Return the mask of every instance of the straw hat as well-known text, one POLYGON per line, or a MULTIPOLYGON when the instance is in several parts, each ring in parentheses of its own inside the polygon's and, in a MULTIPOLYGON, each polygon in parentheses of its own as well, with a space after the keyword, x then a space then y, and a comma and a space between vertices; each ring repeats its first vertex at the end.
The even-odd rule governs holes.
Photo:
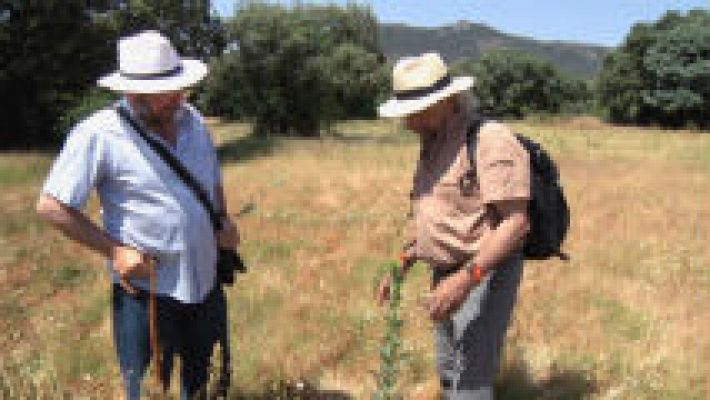
POLYGON ((378 107, 378 112, 381 117, 402 117, 419 112, 441 100, 456 93, 467 90, 473 86, 475 78, 466 76, 452 78, 449 74, 446 64, 438 53, 426 53, 419 56, 404 58, 397 62, 393 69, 393 85, 394 97, 378 107))
POLYGON ((146 31, 118 40, 118 56, 119 70, 98 80, 98 85, 117 92, 132 93, 157 93, 178 90, 193 85, 202 79, 207 74, 207 67, 202 61, 194 59, 182 59, 167 38, 156 31, 146 31))

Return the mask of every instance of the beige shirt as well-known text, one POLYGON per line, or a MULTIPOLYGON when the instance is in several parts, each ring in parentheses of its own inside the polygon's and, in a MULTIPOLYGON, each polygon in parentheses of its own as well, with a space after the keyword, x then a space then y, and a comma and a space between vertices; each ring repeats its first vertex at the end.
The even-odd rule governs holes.
POLYGON ((412 203, 413 223, 410 227, 410 237, 416 240, 414 251, 416 257, 437 268, 446 268, 462 263, 477 253, 481 237, 497 223, 494 214, 486 205, 497 201, 530 198, 530 175, 529 156, 508 127, 500 123, 492 121, 484 123, 479 132, 477 148, 477 179, 470 185, 462 185, 461 178, 469 169, 466 141, 466 131, 471 124, 471 117, 465 113, 459 113, 449 121, 441 132, 431 135, 421 134, 421 153, 413 180, 412 203))

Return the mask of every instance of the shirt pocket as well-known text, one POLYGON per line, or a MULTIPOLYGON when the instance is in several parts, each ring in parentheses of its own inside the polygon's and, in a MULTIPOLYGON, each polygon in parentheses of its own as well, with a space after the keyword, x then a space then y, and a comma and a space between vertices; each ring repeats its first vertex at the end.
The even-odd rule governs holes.
POLYGON ((453 218, 469 216, 479 211, 481 206, 480 201, 480 189, 478 184, 475 179, 467 179, 463 176, 458 179, 450 179, 442 182, 435 188, 435 195, 442 210, 445 214, 453 218))

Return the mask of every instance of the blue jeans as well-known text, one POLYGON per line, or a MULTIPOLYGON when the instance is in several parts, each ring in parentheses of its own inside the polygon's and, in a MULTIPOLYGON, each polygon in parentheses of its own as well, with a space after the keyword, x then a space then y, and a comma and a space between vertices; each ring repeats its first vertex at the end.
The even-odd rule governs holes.
MULTIPOLYGON (((494 379, 498 371, 501 351, 514 306, 522 274, 523 262, 517 253, 494 269, 476 288, 472 289, 464 303, 449 319, 435 322, 435 342, 437 354, 437 367, 445 400, 492 400, 494 396, 493 389, 494 379)), ((446 277, 449 273, 434 269, 433 283, 437 284, 446 277)))
MULTIPOLYGON (((223 359, 218 390, 225 391, 229 382, 229 350, 226 307, 226 300, 222 289, 219 285, 208 294, 203 303, 185 304, 171 298, 162 296, 157 296, 157 321, 162 358, 162 375, 167 386, 170 380, 174 356, 178 355, 181 359, 181 399, 205 398, 213 346, 219 341, 222 348, 223 359)), ((113 324, 114 338, 127 399, 132 400, 140 398, 141 382, 151 357, 148 324, 148 294, 142 291, 135 296, 128 293, 117 283, 113 288, 113 324)))

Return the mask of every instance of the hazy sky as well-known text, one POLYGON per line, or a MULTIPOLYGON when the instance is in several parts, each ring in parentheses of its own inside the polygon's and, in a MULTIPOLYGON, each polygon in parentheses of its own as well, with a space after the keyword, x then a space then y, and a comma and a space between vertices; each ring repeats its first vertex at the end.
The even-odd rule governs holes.
MULTIPOLYGON (((677 10, 684 11, 695 8, 710 9, 710 0, 493 0, 372 0, 355 2, 361 4, 369 4, 381 22, 402 22, 410 25, 433 27, 452 23, 461 20, 483 23, 506 33, 522 35, 542 40, 563 40, 615 46, 621 43, 633 24, 642 21, 655 21, 668 10, 677 10)), ((233 13, 235 0, 213 0, 213 5, 221 15, 230 17, 233 13)), ((309 2, 326 3, 347 4, 347 0, 309 2)), ((293 1, 283 0, 279 3, 290 4, 293 1)))

